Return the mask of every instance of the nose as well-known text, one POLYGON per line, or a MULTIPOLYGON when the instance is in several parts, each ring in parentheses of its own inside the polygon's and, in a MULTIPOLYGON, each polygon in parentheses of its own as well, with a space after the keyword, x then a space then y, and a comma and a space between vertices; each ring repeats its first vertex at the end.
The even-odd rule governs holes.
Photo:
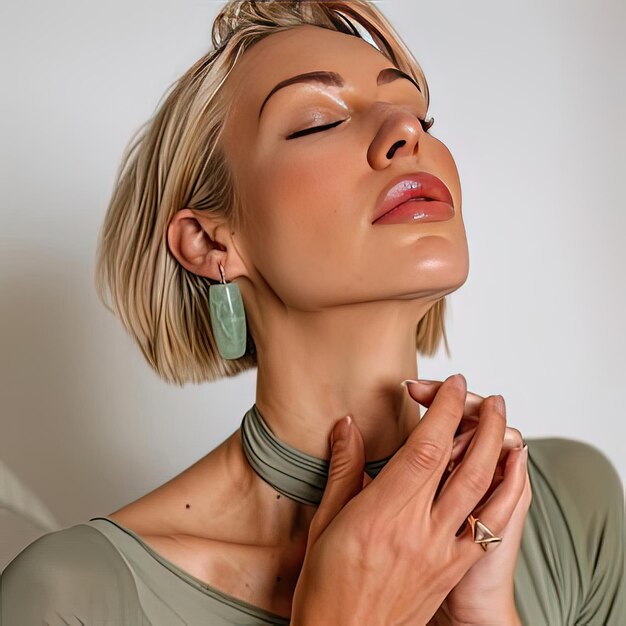
POLYGON ((421 135, 423 131, 420 120, 412 113, 404 109, 390 106, 388 110, 382 114, 383 119, 374 138, 369 147, 367 157, 371 167, 375 169, 384 169, 390 165, 393 159, 397 159, 406 156, 413 157, 418 148, 421 135))

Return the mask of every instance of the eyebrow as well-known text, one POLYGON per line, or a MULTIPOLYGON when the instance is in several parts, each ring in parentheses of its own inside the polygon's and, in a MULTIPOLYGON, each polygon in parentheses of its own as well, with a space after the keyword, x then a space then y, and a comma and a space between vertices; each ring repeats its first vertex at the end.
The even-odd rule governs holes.
MULTIPOLYGON (((279 82, 268 94, 260 107, 259 118, 267 102, 272 95, 280 89, 295 83, 321 83, 326 85, 343 87, 346 83, 341 75, 332 71, 315 71, 294 76, 279 82)), ((420 86, 413 77, 399 69, 394 67, 390 67, 382 69, 377 78, 377 85, 389 83, 401 78, 407 79, 422 93, 420 86)))

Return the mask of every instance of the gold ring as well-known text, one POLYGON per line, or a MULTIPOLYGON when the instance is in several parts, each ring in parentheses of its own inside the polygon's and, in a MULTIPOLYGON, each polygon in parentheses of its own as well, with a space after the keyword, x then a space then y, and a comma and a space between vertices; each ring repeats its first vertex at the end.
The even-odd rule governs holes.
POLYGON ((476 518, 471 514, 467 516, 467 520, 470 524, 472 529, 473 537, 474 542, 480 544, 484 551, 496 548, 502 541, 502 537, 497 537, 490 531, 488 527, 477 518, 476 518))

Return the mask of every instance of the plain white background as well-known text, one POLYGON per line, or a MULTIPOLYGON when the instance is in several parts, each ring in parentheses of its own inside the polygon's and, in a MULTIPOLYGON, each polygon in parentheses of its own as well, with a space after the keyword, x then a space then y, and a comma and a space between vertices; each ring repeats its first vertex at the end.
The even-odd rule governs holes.
MULTIPOLYGON (((153 373, 119 322, 98 302, 92 282, 96 241, 122 152, 132 134, 152 113, 165 89, 209 48, 212 19, 223 2, 164 0, 60 1, 24 0, 1 5, 0 14, 2 71, 0 261, 0 472, 0 487, 8 493, 18 484, 28 489, 50 513, 47 528, 62 527, 108 513, 157 487, 196 461, 233 432, 254 400, 255 371, 209 385, 168 386, 153 373)), ((482 395, 502 392, 507 402, 509 422, 529 437, 568 437, 594 443, 626 476, 624 391, 626 298, 624 285, 626 216, 623 187, 625 166, 626 5, 618 0, 523 1, 518 3, 442 1, 417 3, 385 0, 376 3, 402 35, 426 73, 431 93, 432 133, 447 144, 459 168, 471 261, 469 279, 449 300, 448 331, 453 356, 417 360, 420 377, 440 379, 462 371, 470 389, 482 395)), ((0 512, 0 568, 43 530, 13 514, 0 512)))

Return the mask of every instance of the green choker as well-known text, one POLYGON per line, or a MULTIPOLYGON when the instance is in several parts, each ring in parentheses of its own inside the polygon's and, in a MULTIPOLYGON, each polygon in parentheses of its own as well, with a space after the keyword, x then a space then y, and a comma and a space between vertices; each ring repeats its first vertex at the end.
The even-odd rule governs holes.
MULTIPOLYGON (((244 415, 240 428, 244 452, 250 465, 260 477, 282 494, 299 502, 316 506, 320 503, 328 478, 329 462, 301 451, 278 439, 269 428, 255 404, 244 415)), ((376 461, 365 462, 365 472, 373 479, 393 455, 390 456, 376 461)))

